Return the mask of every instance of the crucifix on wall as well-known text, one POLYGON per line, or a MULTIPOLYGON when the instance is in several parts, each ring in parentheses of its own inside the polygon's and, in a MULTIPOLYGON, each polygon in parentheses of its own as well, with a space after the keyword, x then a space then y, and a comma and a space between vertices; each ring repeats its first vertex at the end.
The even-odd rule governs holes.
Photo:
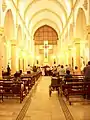
POLYGON ((44 45, 40 47, 40 49, 44 49, 44 63, 47 63, 48 61, 48 50, 51 49, 52 49, 52 45, 48 45, 48 41, 44 41, 44 45))
POLYGON ((48 50, 49 46, 48 45, 48 41, 44 41, 44 62, 48 62, 48 50))

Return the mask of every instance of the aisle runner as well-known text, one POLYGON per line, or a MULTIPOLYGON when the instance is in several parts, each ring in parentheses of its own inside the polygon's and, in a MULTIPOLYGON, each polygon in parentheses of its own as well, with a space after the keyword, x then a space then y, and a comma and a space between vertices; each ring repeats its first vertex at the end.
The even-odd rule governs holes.
POLYGON ((25 103, 21 110, 16 118, 16 120, 23 120, 28 109, 31 102, 31 99, 34 94, 35 94, 37 87, 38 84, 41 78, 41 76, 39 79, 35 84, 31 90, 29 94, 30 94, 25 103))
MULTIPOLYGON (((32 90, 30 91, 29 97, 27 99, 24 105, 16 118, 16 120, 23 120, 26 114, 27 111, 27 112, 30 105, 31 104, 32 98, 36 92, 39 81, 41 80, 41 78, 39 78, 38 82, 35 84, 35 86, 32 88, 32 90)), ((63 100, 63 98, 59 96, 59 97, 57 96, 60 103, 60 107, 61 107, 63 113, 63 112, 66 120, 74 120, 73 116, 71 114, 64 100, 63 100)), ((53 94, 52 97, 50 99, 52 99, 53 98, 53 94)), ((54 93, 53 93, 54 94, 54 93)))
POLYGON ((69 110, 65 102, 61 96, 59 96, 59 101, 62 109, 65 116, 66 120, 74 120, 74 119, 69 110))

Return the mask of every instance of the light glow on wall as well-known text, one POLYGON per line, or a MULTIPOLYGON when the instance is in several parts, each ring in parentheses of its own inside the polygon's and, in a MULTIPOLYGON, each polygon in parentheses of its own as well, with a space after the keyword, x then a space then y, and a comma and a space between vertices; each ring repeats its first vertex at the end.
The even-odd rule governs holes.
POLYGON ((54 55, 51 57, 54 59, 57 57, 54 55))
POLYGON ((89 48, 86 48, 85 50, 85 54, 88 61, 89 59, 89 48))
POLYGON ((68 15, 69 15, 71 11, 71 6, 70 8, 69 0, 65 0, 66 5, 67 9, 68 13, 67 11, 68 15))
POLYGON ((40 56, 36 56, 36 60, 39 60, 40 58, 40 56))
POLYGON ((66 22, 66 21, 65 17, 66 16, 62 15, 62 19, 64 26, 66 22))

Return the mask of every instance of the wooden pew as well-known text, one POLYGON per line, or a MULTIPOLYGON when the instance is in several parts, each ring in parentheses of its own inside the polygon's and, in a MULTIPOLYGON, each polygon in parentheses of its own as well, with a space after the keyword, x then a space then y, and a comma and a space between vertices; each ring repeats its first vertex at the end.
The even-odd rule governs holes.
POLYGON ((68 82, 79 82, 83 81, 84 78, 79 77, 81 78, 77 77, 73 77, 71 78, 64 78, 65 83, 68 82))
POLYGON ((4 82, 0 81, 0 93, 1 99, 3 102, 3 83, 4 82))
POLYGON ((73 78, 84 78, 86 76, 82 75, 72 75, 73 78))
POLYGON ((78 95, 82 95, 82 96, 86 95, 86 97, 89 93, 90 95, 90 82, 85 82, 81 81, 83 82, 66 82, 66 83, 62 85, 62 90, 64 95, 69 102, 70 106, 71 104, 71 102, 69 98, 70 98, 70 96, 74 95, 72 96, 78 95))
POLYGON ((21 80, 25 83, 24 84, 26 88, 27 86, 29 91, 35 83, 37 81, 41 74, 41 72, 34 72, 30 74, 25 74, 21 76, 21 80))
POLYGON ((0 81, 0 94, 2 98, 2 102, 5 96, 6 96, 10 97, 8 96, 12 96, 12 98, 15 94, 17 97, 20 97, 20 104, 22 102, 24 97, 23 94, 24 90, 23 87, 23 83, 21 82, 5 81, 4 80, 0 81))
POLYGON ((2 100, 6 97, 5 96, 9 97, 12 96, 12 98, 15 94, 16 97, 20 97, 20 104, 23 100, 23 99, 27 93, 26 90, 27 85, 29 89, 30 90, 33 85, 34 85, 36 80, 38 80, 39 76, 40 78, 41 72, 36 72, 31 74, 26 75, 22 75, 20 76, 21 80, 19 81, 15 81, 13 77, 11 77, 4 79, 2 78, 0 81, 0 92, 1 100, 4 101, 2 100))

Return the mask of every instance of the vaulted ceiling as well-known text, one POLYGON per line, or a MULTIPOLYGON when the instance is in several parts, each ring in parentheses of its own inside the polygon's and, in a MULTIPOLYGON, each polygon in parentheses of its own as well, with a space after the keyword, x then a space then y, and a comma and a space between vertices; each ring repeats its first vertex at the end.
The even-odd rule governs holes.
POLYGON ((30 32, 33 36, 35 32, 39 27, 40 27, 44 25, 48 25, 52 27, 57 31, 57 32, 59 36, 62 31, 64 27, 72 9, 72 7, 76 0, 17 0, 18 2, 18 7, 25 20, 28 27, 30 30, 30 32))

